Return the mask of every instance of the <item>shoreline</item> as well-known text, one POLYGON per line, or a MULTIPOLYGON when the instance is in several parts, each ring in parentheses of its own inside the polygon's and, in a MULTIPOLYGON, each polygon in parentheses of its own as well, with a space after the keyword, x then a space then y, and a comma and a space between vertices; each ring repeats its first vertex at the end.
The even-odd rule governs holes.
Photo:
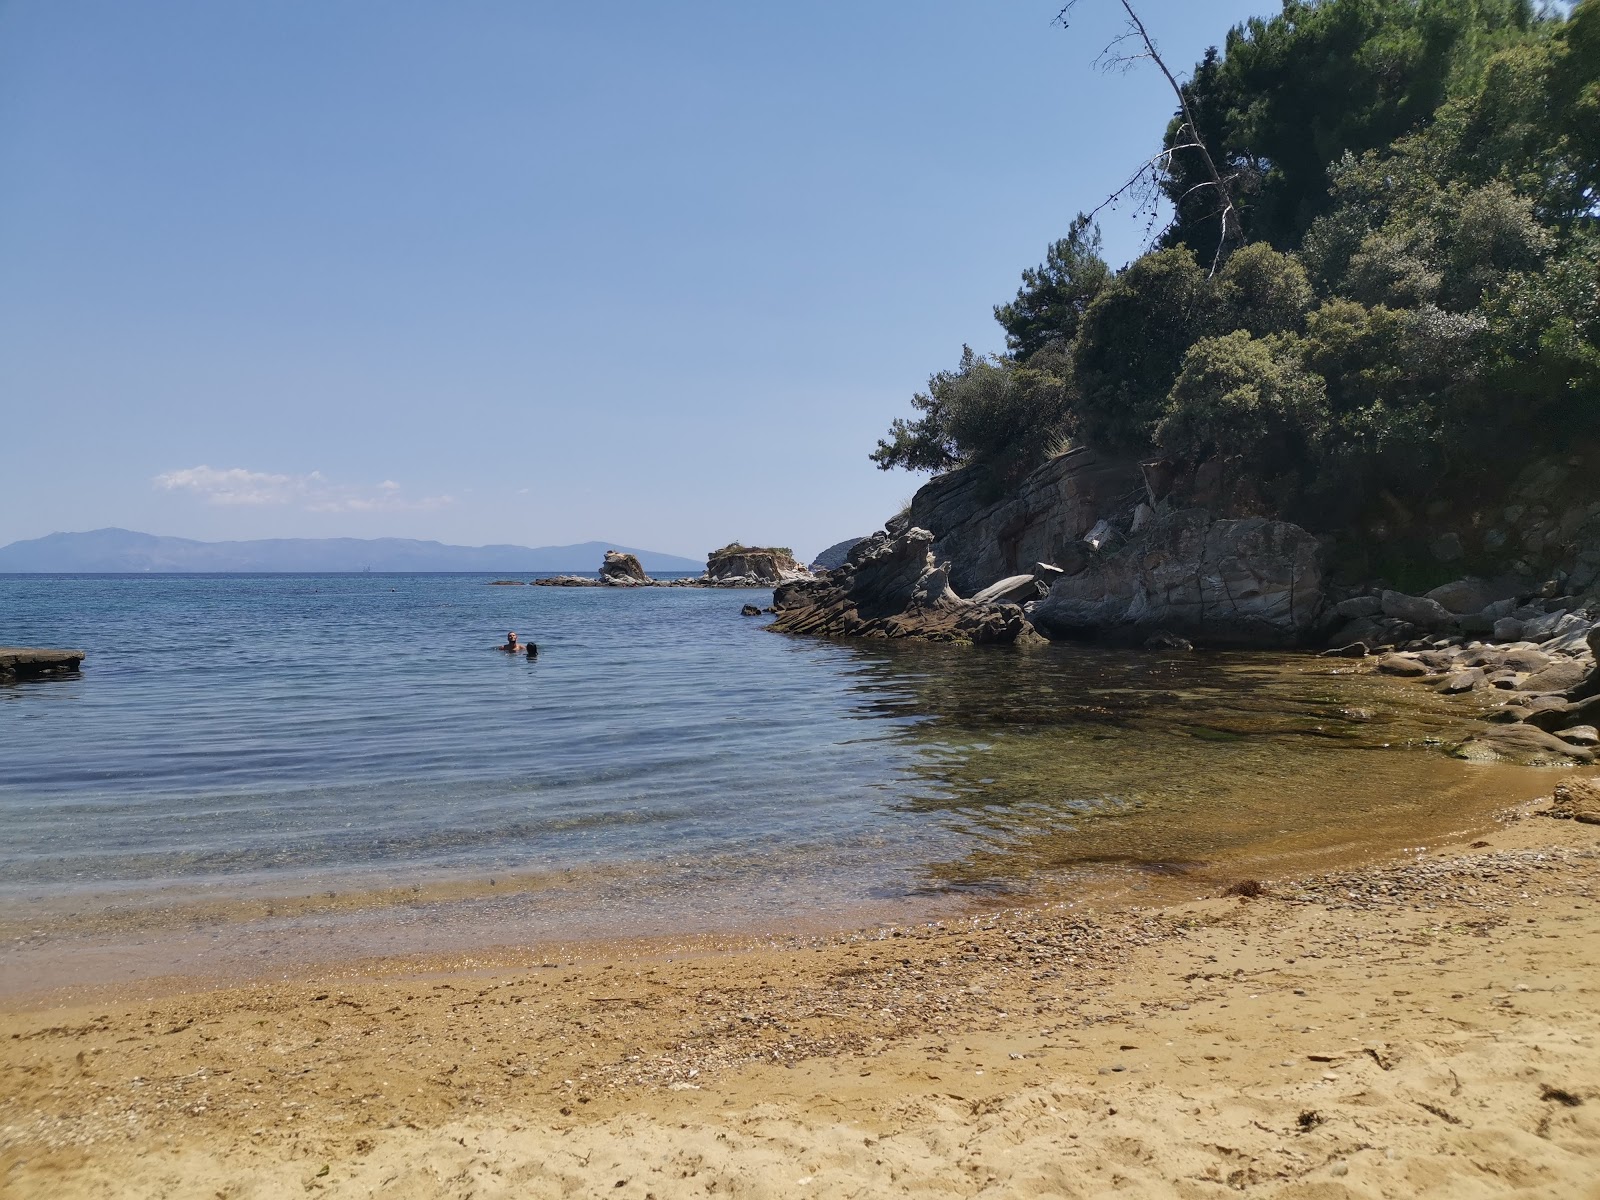
POLYGON ((946 886, 831 896, 771 880, 758 905, 742 899, 753 869, 784 874, 805 863, 783 858, 755 861, 725 875, 685 874, 678 863, 649 860, 526 872, 442 872, 401 885, 391 873, 256 883, 243 888, 228 879, 102 896, 89 890, 14 905, 0 924, 0 1008, 49 1007, 82 996, 266 984, 354 964, 387 970, 387 964, 469 954, 476 960, 514 965, 548 950, 606 954, 611 945, 670 947, 698 940, 727 945, 761 944, 833 935, 874 925, 911 925, 1015 909, 1069 908, 1093 912, 1130 904, 1169 905, 1203 897, 1249 875, 1296 877, 1394 861, 1420 842, 1443 843, 1477 835, 1545 792, 1548 773, 1488 764, 1471 767, 1429 808, 1418 807, 1351 830, 1329 823, 1287 834, 1262 833, 1225 853, 1193 859, 1051 860, 1051 846, 1011 848, 993 886, 946 886))
POLYGON ((827 936, 694 938, 571 945, 567 954, 418 956, 311 969, 288 980, 237 985, 156 980, 45 1008, 5 1003, 0 1018, 9 1087, 0 1107, 0 1179, 18 1194, 228 1196, 307 1190, 334 1195, 620 1195, 1068 1194, 1356 1196, 1525 1194, 1586 1196, 1600 1165, 1600 969, 1591 950, 1600 938, 1600 828, 1536 816, 1525 806, 1488 835, 1360 868, 1267 883, 1266 895, 1113 904, 1091 912, 1057 902, 827 936))

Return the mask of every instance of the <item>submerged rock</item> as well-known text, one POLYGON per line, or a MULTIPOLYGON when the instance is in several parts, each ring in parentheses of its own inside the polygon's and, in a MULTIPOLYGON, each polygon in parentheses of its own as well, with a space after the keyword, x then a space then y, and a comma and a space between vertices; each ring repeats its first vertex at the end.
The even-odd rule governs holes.
POLYGON ((0 681, 24 680, 77 673, 85 656, 85 651, 54 649, 0 646, 0 681))
POLYGON ((1534 765, 1561 765, 1593 762, 1595 752, 1585 747, 1571 745, 1549 733, 1528 724, 1492 725, 1469 738, 1458 750, 1458 756, 1477 761, 1511 761, 1534 765))
POLYGON ((1048 595, 1030 610, 1030 618, 1040 631, 1051 637, 1105 637, 1134 643, 1163 630, 1205 645, 1269 647, 1302 644, 1312 636, 1322 607, 1322 574, 1319 543, 1297 524, 1260 518, 1215 520, 1204 510, 1190 508, 1155 519, 1125 544, 1108 553, 1090 554, 1053 584, 1048 595))

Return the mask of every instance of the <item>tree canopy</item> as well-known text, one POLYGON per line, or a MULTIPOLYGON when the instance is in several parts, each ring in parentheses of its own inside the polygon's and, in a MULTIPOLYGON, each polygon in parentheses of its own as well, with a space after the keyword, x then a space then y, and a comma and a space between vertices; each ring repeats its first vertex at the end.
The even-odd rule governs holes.
POLYGON ((966 350, 957 369, 936 374, 872 456, 881 466, 933 470, 986 462, 1006 476, 1028 468, 1071 439, 1129 453, 1156 452, 1194 463, 1220 457, 1248 466, 1288 502, 1357 504, 1368 492, 1417 493, 1514 445, 1530 453, 1580 433, 1600 434, 1600 0, 1582 0, 1563 16, 1522 0, 1286 0, 1281 14, 1237 27, 1196 66, 1183 87, 1192 119, 1233 186, 1245 242, 1219 262, 1216 192, 1201 187, 1196 152, 1174 148, 1161 183, 1173 201, 1173 222, 1157 245, 1118 271, 1105 263, 1096 226, 1081 214, 995 314, 1006 336, 1006 354, 991 358, 966 350))

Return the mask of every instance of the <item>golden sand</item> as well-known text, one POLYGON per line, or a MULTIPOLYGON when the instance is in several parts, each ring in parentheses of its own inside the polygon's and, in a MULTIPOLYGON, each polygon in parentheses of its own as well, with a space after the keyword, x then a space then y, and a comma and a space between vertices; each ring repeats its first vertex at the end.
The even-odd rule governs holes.
POLYGON ((0 1190, 17 1197, 619 1197, 961 1196, 1600 1197, 1600 827, 1538 817, 1512 820, 1474 845, 1441 847, 1340 876, 1271 881, 1260 898, 1214 897, 1160 907, 1036 908, 823 938, 635 942, 453 959, 386 959, 311 970, 288 981, 210 988, 181 981, 35 1000, 1 1015, 0 1190))

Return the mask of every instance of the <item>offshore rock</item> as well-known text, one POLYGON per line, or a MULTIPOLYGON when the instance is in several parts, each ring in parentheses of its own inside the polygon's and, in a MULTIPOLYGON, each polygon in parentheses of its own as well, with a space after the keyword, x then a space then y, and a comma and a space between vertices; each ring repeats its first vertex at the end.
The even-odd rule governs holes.
POLYGON ((77 674, 86 652, 77 650, 0 646, 0 682, 77 674))
POLYGON ((736 542, 709 554, 702 582, 717 586, 774 587, 792 580, 809 578, 811 573, 795 559, 789 550, 782 548, 747 547, 736 542))
POLYGON ((1144 495, 1143 479, 1135 460, 1110 457, 1087 447, 1076 447, 1042 465, 1006 494, 985 467, 962 467, 929 481, 914 496, 903 528, 924 528, 934 534, 933 554, 950 565, 950 580, 957 591, 971 596, 997 581, 1028 572, 1036 561, 1067 566, 1080 552, 1079 542, 1109 512, 1128 510, 1132 495, 1144 495))
POLYGON ((645 572, 638 558, 631 554, 608 549, 605 554, 600 572, 602 583, 615 586, 648 586, 654 582, 645 572))
POLYGON ((980 644, 1010 644, 1031 632, 1018 604, 984 603, 962 599, 950 586, 948 566, 936 564, 930 549, 934 539, 930 531, 912 526, 897 533, 879 532, 853 546, 844 565, 822 577, 797 579, 781 585, 773 593, 777 616, 770 628, 782 632, 827 636, 905 638, 980 644))
POLYGON ((1213 520, 1204 509, 1188 509, 1155 519, 1124 545, 1108 553, 1092 554, 1073 572, 1062 576, 1030 611, 1030 619, 1048 638, 1103 637, 1136 642, 1162 630, 1201 644, 1252 647, 1285 646, 1303 644, 1315 634, 1323 600, 1320 548, 1315 538, 1296 524, 1259 518, 1213 520))

